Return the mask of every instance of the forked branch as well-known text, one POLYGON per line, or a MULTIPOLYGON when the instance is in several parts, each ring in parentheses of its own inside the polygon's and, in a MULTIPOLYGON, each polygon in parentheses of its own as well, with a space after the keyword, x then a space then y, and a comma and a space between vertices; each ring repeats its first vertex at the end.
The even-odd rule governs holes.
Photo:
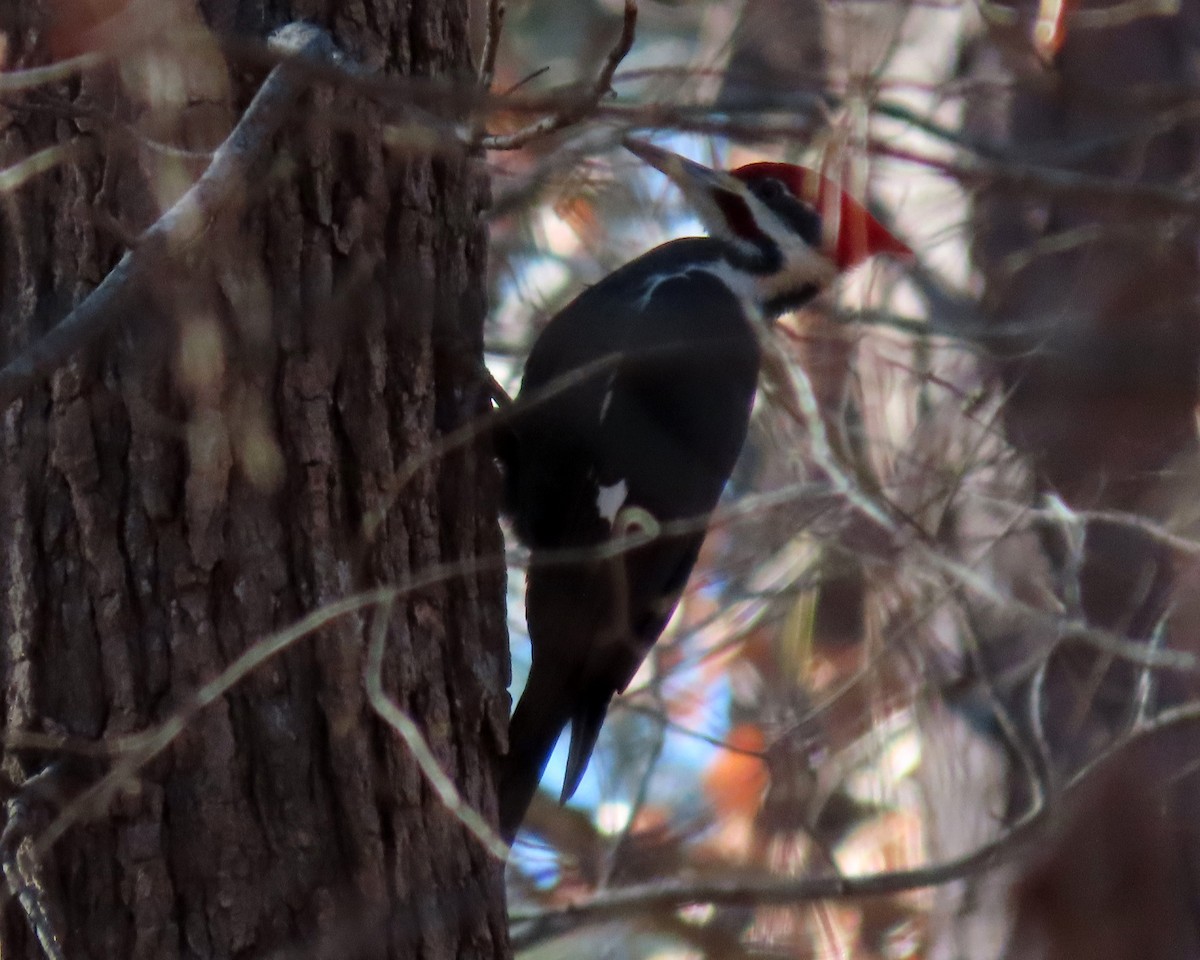
POLYGON ((635 38, 638 9, 636 0, 625 0, 622 29, 617 41, 609 53, 594 82, 583 95, 556 111, 512 133, 482 137, 477 145, 487 150, 511 150, 520 148, 532 141, 566 128, 577 123, 593 111, 610 91, 615 72, 631 49, 635 38))

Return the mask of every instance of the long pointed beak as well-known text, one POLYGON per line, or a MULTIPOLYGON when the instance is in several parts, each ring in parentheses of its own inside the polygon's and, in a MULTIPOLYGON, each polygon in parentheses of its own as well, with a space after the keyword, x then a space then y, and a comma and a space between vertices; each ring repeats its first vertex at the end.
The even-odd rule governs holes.
POLYGON ((735 178, 721 171, 715 170, 674 153, 640 140, 625 139, 624 146, 649 165, 663 173, 684 192, 685 196, 691 197, 698 191, 709 192, 719 189, 738 194, 743 193, 744 185, 735 178))

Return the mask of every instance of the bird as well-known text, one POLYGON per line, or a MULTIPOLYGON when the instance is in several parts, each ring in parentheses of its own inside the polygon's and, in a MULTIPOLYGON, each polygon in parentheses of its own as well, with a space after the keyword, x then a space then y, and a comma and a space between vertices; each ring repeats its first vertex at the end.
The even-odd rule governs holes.
POLYGON ((709 235, 677 239, 655 247, 589 287, 548 322, 530 349, 519 391, 495 446, 502 473, 502 508, 519 540, 529 549, 525 614, 533 653, 528 681, 510 720, 508 750, 500 769, 498 796, 500 834, 512 844, 561 733, 570 725, 570 748, 559 802, 568 801, 579 785, 613 697, 624 691, 671 617, 697 560, 707 525, 743 447, 759 377, 762 338, 779 315, 809 302, 839 275, 878 253, 908 258, 912 251, 851 196, 814 170, 786 163, 754 162, 730 171, 713 169, 641 140, 628 139, 623 145, 674 183, 697 214, 709 235))

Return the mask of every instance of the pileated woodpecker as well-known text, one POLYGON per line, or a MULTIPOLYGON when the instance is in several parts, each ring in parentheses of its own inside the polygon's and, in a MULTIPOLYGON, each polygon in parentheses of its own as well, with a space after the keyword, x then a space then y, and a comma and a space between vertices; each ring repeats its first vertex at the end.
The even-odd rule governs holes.
POLYGON ((505 476, 505 507, 521 540, 532 549, 527 582, 527 621, 533 656, 528 683, 513 715, 499 798, 501 835, 513 840, 561 732, 569 722, 572 739, 560 801, 568 800, 579 784, 613 695, 624 690, 673 612, 699 553, 706 525, 743 445, 760 369, 760 336, 775 317, 810 300, 838 275, 876 253, 907 255, 911 252, 851 197, 814 172, 784 163, 754 163, 725 174, 644 143, 629 141, 626 146, 673 181, 697 211, 711 236, 674 240, 649 251, 586 290, 547 324, 529 355, 511 426, 496 443, 505 476))

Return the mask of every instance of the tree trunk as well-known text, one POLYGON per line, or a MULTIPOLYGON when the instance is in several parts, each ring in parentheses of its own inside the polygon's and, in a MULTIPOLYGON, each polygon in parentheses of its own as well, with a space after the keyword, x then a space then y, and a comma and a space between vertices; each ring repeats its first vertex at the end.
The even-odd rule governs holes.
MULTIPOLYGON (((105 341, 77 356, 4 411, 0 517, 0 660, 6 729, 103 742, 160 724, 258 640, 327 604, 378 585, 401 585, 439 565, 494 556, 496 564, 399 596, 388 621, 384 687, 416 724, 469 805, 494 817, 493 772, 508 713, 502 554, 488 441, 431 461, 395 492, 400 468, 487 407, 475 367, 482 350, 485 180, 479 166, 459 155, 389 151, 379 133, 388 116, 355 91, 315 84, 286 124, 243 201, 200 253, 165 269, 150 298, 105 341), (364 521, 382 509, 385 520, 374 538, 364 535, 364 521)), ((364 692, 365 643, 382 608, 342 616, 294 643, 202 710, 194 711, 175 743, 128 780, 119 796, 43 851, 34 847, 60 802, 42 797, 22 824, 11 801, 6 869, 18 864, 46 914, 40 928, 10 899, 0 924, 0 954, 40 958, 38 938, 59 940, 63 957, 258 957, 284 947, 331 956, 501 957, 507 953, 501 867, 431 791, 406 746, 373 712, 364 692)), ((5 194, 0 242, 0 325, 6 357, 26 347, 93 289, 124 251, 120 237, 144 229, 205 169, 206 156, 159 150, 149 140, 206 152, 223 140, 265 71, 226 61, 212 35, 265 38, 264 5, 246 0, 87 4, 9 3, 0 13, 10 69, 128 42, 112 65, 7 100, 0 125, 0 168, 60 142, 82 145, 71 160, 5 194), (101 5, 111 20, 83 19, 101 5)), ((327 5, 300 1, 290 16, 326 24, 342 50, 385 75, 468 78, 467 0, 407 5, 387 0, 327 5)), ((2 772, 18 788, 60 753, 8 749, 2 772)), ((63 763, 72 791, 112 766, 63 763)))

